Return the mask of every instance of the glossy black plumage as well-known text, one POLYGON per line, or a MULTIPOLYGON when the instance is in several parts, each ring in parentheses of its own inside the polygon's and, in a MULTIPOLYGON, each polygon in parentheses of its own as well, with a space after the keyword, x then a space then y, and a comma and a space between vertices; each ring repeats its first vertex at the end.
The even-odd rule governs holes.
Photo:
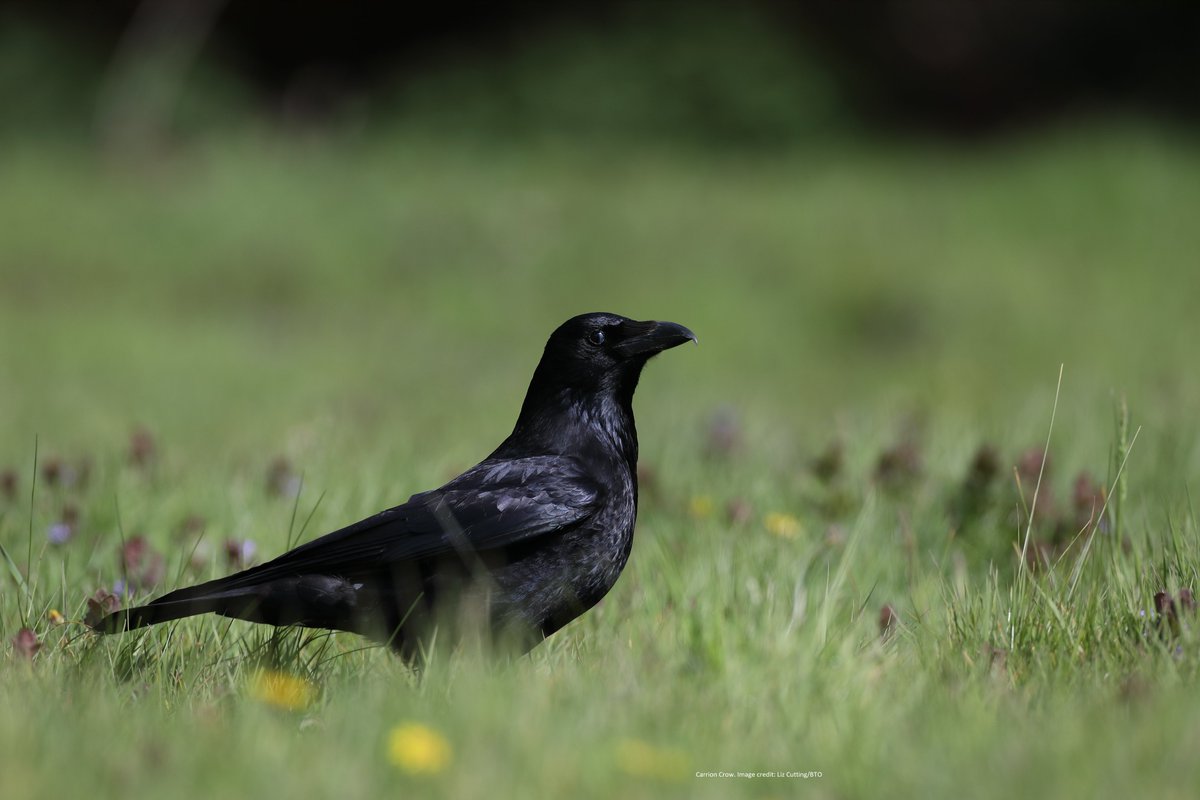
POLYGON ((645 362, 657 353, 696 338, 689 330, 673 323, 637 322, 612 314, 586 314, 567 321, 552 334, 532 380, 512 434, 488 458, 436 490, 415 495, 406 503, 299 546, 267 563, 227 577, 169 593, 144 606, 117 612, 97 623, 96 630, 111 633, 207 612, 258 622, 356 631, 387 642, 407 657, 417 656, 437 626, 474 611, 490 634, 515 638, 525 650, 595 605, 615 583, 629 556, 637 507, 637 439, 631 399, 645 362))

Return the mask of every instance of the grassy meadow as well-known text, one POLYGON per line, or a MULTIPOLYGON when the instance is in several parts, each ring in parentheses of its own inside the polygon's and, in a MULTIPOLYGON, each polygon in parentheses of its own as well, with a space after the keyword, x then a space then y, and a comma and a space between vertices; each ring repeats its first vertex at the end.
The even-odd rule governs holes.
POLYGON ((1183 131, 1110 122, 972 145, 849 142, 810 149, 719 152, 698 148, 497 144, 406 134, 290 136, 262 128, 208 136, 151 157, 107 157, 71 141, 14 139, 0 151, 0 790, 3 797, 549 797, 1190 796, 1200 781, 1200 633, 1188 592, 1199 590, 1200 546, 1193 497, 1200 472, 1197 275, 1200 145, 1183 131), (358 636, 268 629, 209 616, 102 639, 80 624, 92 602, 132 602, 225 572, 404 500, 479 460, 508 433, 547 334, 566 317, 594 309, 685 323, 701 340, 651 362, 636 399, 642 454, 642 507, 630 566, 604 603, 521 659, 501 663, 467 645, 440 655, 419 675, 358 636), (809 777, 698 777, 698 773, 809 773, 809 777))

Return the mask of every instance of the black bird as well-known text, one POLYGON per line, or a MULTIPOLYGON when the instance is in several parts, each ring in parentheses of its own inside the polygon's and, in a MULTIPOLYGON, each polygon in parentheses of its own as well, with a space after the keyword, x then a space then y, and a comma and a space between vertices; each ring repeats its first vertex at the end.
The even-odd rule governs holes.
POLYGON ((436 490, 415 494, 408 502, 304 544, 271 561, 230 576, 168 593, 144 606, 115 612, 93 625, 98 632, 113 633, 207 612, 254 622, 353 631, 385 641, 407 659, 420 658, 440 623, 460 624, 467 608, 492 638, 509 638, 523 653, 595 605, 613 587, 630 554, 637 507, 637 440, 631 401, 643 367, 653 355, 697 338, 685 327, 670 322, 638 322, 614 314, 591 313, 569 319, 552 334, 533 376, 513 432, 483 461, 436 490))

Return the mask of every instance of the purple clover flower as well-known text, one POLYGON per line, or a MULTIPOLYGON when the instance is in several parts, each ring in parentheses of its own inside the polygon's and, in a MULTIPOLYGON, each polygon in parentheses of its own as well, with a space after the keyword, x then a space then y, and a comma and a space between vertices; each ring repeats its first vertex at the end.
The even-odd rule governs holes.
POLYGON ((47 533, 47 537, 50 543, 56 545, 61 545, 66 543, 72 538, 73 532, 72 526, 64 522, 55 522, 49 526, 47 533))

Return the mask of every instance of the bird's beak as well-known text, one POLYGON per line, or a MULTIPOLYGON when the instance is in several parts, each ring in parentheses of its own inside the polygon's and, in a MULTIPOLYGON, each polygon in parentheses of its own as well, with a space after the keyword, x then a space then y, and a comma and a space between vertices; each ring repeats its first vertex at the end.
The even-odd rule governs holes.
POLYGON ((632 322, 626 325, 625 338, 613 348, 622 357, 650 356, 689 341, 698 342, 697 338, 693 332, 684 326, 672 322, 654 321, 632 322))

